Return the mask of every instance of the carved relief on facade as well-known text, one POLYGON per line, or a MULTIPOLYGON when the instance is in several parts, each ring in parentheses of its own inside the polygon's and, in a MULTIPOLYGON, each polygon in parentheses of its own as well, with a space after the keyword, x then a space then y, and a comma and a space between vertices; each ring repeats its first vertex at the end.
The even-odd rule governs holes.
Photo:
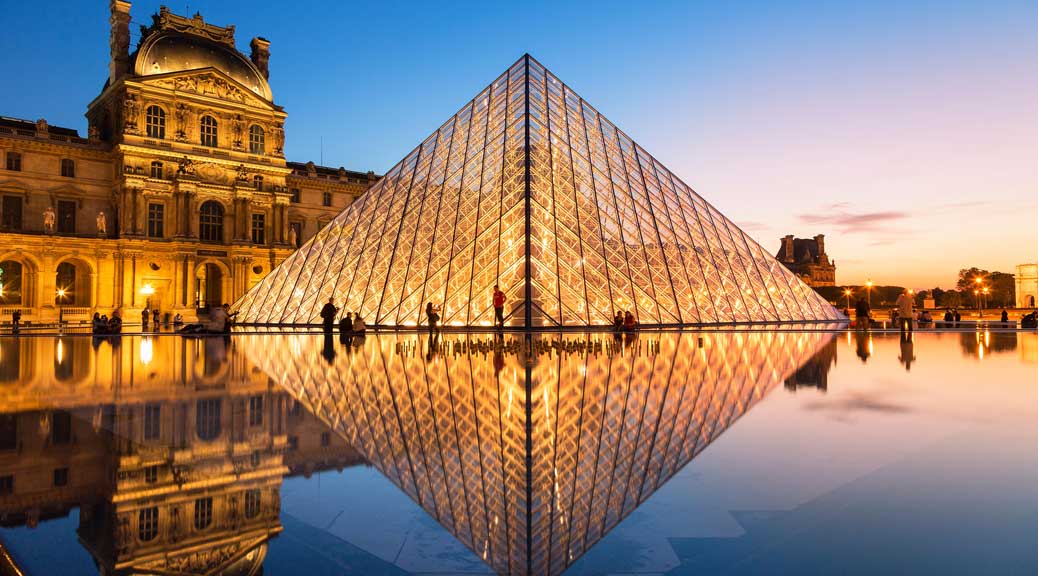
POLYGON ((235 47, 234 38, 235 26, 231 25, 222 27, 206 24, 200 14, 196 13, 191 19, 171 13, 167 7, 162 6, 159 13, 152 16, 154 25, 149 29, 142 28, 142 39, 154 31, 163 30, 169 30, 197 35, 231 47, 235 47))
POLYGON ((228 100, 253 106, 260 106, 260 100, 251 97, 232 82, 218 75, 211 73, 204 73, 167 78, 149 79, 147 83, 153 85, 182 92, 186 92, 213 97, 223 100, 228 100))

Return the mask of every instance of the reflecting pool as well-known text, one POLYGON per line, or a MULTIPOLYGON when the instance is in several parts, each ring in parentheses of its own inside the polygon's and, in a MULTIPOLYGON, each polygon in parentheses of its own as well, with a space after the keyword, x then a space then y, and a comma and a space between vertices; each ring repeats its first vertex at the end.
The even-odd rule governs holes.
POLYGON ((515 336, 390 334, 347 340, 315 334, 237 334, 227 338, 43 336, 0 337, 0 558, 28 574, 314 574, 501 573, 533 574, 981 573, 1032 573, 1038 566, 1031 535, 1038 524, 1038 334, 1010 332, 918 333, 909 340, 894 334, 786 330, 730 332, 665 332, 615 339, 609 335, 540 334, 526 340, 515 336))

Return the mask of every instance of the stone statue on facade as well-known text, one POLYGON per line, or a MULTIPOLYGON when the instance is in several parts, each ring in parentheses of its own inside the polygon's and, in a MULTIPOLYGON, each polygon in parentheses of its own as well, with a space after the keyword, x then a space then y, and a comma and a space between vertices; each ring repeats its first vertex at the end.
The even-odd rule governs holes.
POLYGON ((88 129, 88 138, 91 143, 95 143, 99 142, 101 138, 100 131, 96 125, 91 125, 88 129))
POLYGON ((243 164, 239 164, 236 170, 236 180, 239 182, 248 182, 248 173, 247 169, 243 164))
POLYGON ((127 94, 124 104, 124 132, 130 134, 134 134, 138 132, 138 128, 137 123, 140 110, 140 106, 133 94, 127 94))
POLYGON ((232 125, 234 138, 233 141, 233 147, 236 149, 243 149, 243 141, 244 123, 241 115, 235 115, 232 125))
POLYGON ((37 136, 47 136, 49 133, 49 127, 48 123, 45 119, 41 118, 35 121, 35 125, 37 136))
POLYGON ((284 128, 282 123, 279 122, 274 125, 273 133, 274 143, 274 153, 279 156, 283 155, 283 151, 285 139, 284 132, 284 128))
POLYGON ((52 206, 48 206, 44 211, 43 216, 43 224, 45 233, 50 234, 54 233, 56 221, 56 215, 52 206))
POLYGON ((104 211, 99 211, 96 218, 96 224, 98 236, 103 237, 107 236, 107 220, 104 211))
POLYGON ((175 138, 179 141, 186 141, 186 129, 185 131, 187 112, 187 106, 182 103, 177 103, 174 110, 175 128, 175 138))
POLYGON ((297 246, 297 236, 296 232, 295 227, 289 227, 288 239, 291 246, 297 246))

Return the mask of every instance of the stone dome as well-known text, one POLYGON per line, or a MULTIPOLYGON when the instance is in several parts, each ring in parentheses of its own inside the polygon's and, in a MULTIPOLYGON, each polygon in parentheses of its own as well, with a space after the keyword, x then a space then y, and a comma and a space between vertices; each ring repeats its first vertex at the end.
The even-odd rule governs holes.
POLYGON ((134 66, 134 73, 139 76, 146 76, 200 69, 211 67, 219 70, 239 82, 260 97, 268 101, 272 101, 272 94, 268 82, 248 58, 230 46, 200 36, 166 30, 148 36, 137 51, 134 66))

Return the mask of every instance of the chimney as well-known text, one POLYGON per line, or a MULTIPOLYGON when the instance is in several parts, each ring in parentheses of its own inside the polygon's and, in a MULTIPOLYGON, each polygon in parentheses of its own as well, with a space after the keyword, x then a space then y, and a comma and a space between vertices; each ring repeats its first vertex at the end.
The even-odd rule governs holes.
POLYGON ((824 239, 824 234, 820 234, 813 237, 816 242, 819 255, 819 259, 822 260, 825 255, 826 257, 824 239))
POLYGON ((256 37, 251 40, 250 46, 251 50, 250 59, 263 75, 265 78, 269 79, 269 60, 270 54, 269 50, 270 42, 262 37, 256 37))
POLYGON ((793 235, 787 235, 782 239, 783 259, 784 262, 794 262, 794 239, 793 235))
POLYGON ((118 78, 128 73, 130 38, 129 28, 131 3, 123 0, 110 0, 110 49, 111 53, 110 70, 110 83, 114 83, 118 78))

